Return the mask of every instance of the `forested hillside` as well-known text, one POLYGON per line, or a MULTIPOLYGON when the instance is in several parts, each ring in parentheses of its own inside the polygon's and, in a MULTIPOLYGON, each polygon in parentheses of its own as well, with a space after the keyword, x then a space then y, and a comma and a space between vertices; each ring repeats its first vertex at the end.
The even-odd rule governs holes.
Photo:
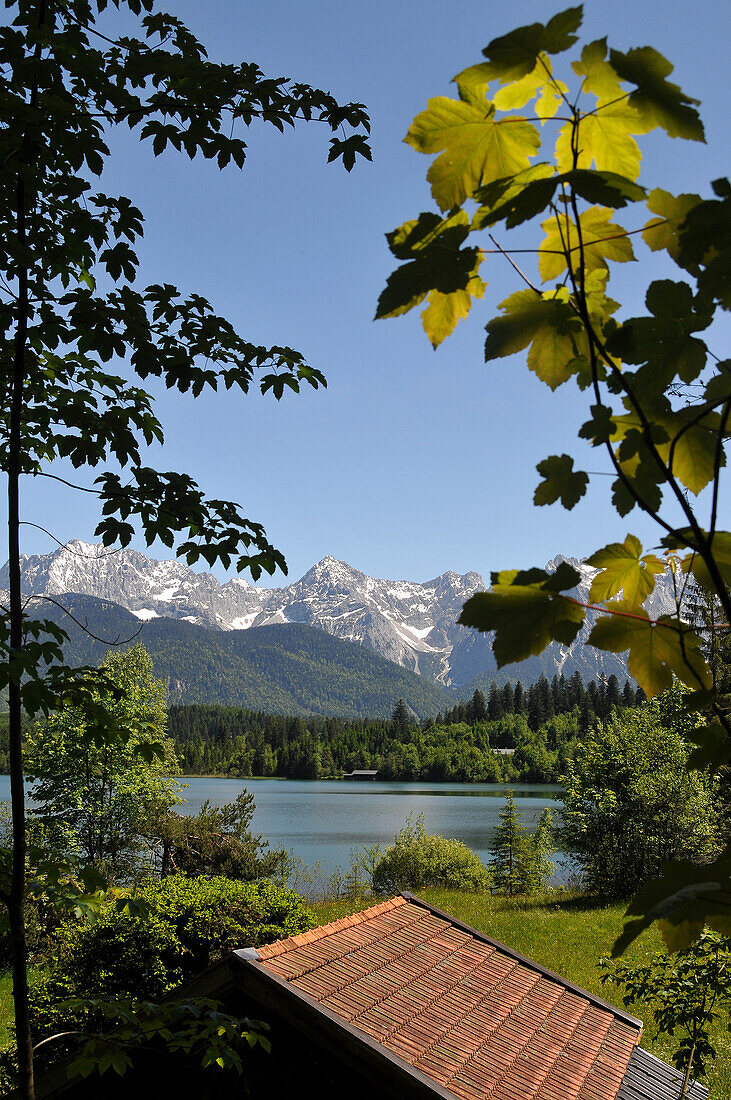
POLYGON ((598 719, 609 717, 613 710, 641 701, 628 683, 622 690, 614 677, 606 685, 591 683, 586 689, 577 675, 568 681, 557 676, 551 684, 544 678, 529 689, 493 686, 487 697, 477 690, 469 701, 420 724, 412 720, 402 700, 398 700, 390 720, 374 718, 353 721, 334 717, 276 716, 244 709, 210 705, 172 706, 169 715, 169 728, 184 774, 221 774, 247 777, 252 775, 307 779, 334 776, 357 769, 378 769, 378 779, 468 782, 555 782, 587 729, 598 719))
POLYGON ((402 697, 418 718, 435 714, 445 706, 446 695, 432 683, 374 653, 371 649, 339 639, 304 624, 276 624, 252 630, 221 631, 182 621, 162 618, 143 623, 117 604, 90 596, 66 596, 63 601, 84 629, 52 604, 44 605, 43 615, 62 624, 69 636, 64 653, 70 665, 99 664, 109 647, 104 643, 129 644, 141 641, 152 657, 155 676, 167 683, 170 704, 205 702, 244 707, 273 714, 335 714, 350 718, 390 715, 394 699, 402 697))

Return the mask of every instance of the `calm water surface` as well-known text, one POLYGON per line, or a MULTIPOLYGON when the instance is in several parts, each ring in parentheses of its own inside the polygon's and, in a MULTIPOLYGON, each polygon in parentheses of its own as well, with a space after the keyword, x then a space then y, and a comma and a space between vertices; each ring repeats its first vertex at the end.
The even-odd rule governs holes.
MULTIPOLYGON (((551 808, 555 820, 562 805, 560 786, 522 785, 354 782, 350 781, 308 781, 190 777, 185 779, 181 812, 195 814, 207 798, 216 805, 232 801, 244 787, 255 795, 256 806, 252 829, 266 838, 272 847, 285 847, 309 865, 319 863, 323 875, 347 866, 350 850, 358 845, 389 844, 411 814, 423 814, 427 832, 461 840, 487 861, 490 844, 507 791, 512 790, 518 810, 529 828, 534 828, 544 807, 551 808)), ((556 882, 564 882, 572 867, 567 856, 555 856, 557 867, 556 882)), ((10 798, 9 777, 0 775, 0 801, 10 798)))

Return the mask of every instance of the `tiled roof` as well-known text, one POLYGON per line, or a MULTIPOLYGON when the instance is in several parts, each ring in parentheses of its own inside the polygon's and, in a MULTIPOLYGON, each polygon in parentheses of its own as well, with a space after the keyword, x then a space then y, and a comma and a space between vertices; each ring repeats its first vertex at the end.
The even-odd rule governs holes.
POLYGON ((640 1022, 490 939, 407 895, 395 898, 351 916, 259 949, 257 966, 326 1009, 348 1027, 362 1033, 438 1085, 442 1091, 465 1100, 616 1100, 641 1030, 640 1022))

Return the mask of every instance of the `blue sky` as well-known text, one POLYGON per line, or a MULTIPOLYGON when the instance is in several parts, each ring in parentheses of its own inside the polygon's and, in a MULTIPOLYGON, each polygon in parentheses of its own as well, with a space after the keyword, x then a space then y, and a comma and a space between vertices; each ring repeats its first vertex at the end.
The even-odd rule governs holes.
MULTIPOLYGON (((424 177, 430 161, 401 142, 411 120, 433 95, 453 94, 452 75, 480 59, 481 48, 493 37, 534 19, 545 20, 563 5, 524 0, 501 6, 465 0, 458 6, 426 0, 373 0, 347 6, 334 0, 270 0, 244 4, 223 0, 169 0, 167 7, 186 20, 216 59, 256 61, 267 74, 291 76, 367 105, 373 125, 373 164, 360 162, 349 176, 339 165, 325 166, 329 131, 314 124, 281 136, 273 128, 248 130, 249 158, 242 172, 167 154, 158 159, 126 137, 116 138, 103 189, 128 194, 145 213, 142 280, 168 282, 205 294, 248 340, 295 346, 328 376, 328 390, 282 399, 220 395, 190 400, 161 393, 157 409, 166 429, 166 447, 149 455, 151 465, 190 472, 212 496, 236 499, 285 554, 293 580, 328 552, 375 576, 426 580, 450 568, 460 572, 542 564, 558 552, 582 556, 632 530, 651 546, 659 532, 635 514, 622 521, 609 507, 609 477, 595 476, 587 498, 572 511, 532 506, 536 462, 550 453, 582 454, 575 433, 585 416, 582 396, 565 387, 552 394, 516 359, 483 363, 484 326, 501 299, 520 287, 507 264, 494 257, 481 270, 489 285, 485 299, 436 353, 425 340, 418 315, 373 323, 376 300, 393 266, 383 233, 433 206, 424 177)), ((671 60, 682 89, 701 100, 708 145, 668 140, 658 132, 640 140, 645 154, 641 183, 708 194, 710 180, 728 172, 728 0, 611 0, 587 0, 582 42, 606 35, 617 48, 651 44, 671 60)), ((23 517, 51 529, 58 539, 92 538, 96 520, 92 499, 38 478, 23 488, 23 517)), ((630 314, 640 309, 647 282, 669 268, 653 260, 613 270, 612 289, 630 314)), ((47 553, 55 544, 28 526, 22 535, 25 553, 47 553)), ((607 460, 593 451, 585 465, 591 471, 607 471, 607 460)), ((155 546, 152 556, 170 556, 164 547, 155 546)))

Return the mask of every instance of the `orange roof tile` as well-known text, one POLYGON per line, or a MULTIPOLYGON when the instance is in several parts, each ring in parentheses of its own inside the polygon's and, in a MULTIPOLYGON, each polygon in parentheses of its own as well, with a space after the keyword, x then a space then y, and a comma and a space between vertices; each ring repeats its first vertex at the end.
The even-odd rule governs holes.
POLYGON ((330 1011, 343 1022, 378 1043, 460 1100, 615 1100, 641 1032, 641 1023, 507 948, 407 895, 395 898, 313 930, 260 948, 257 965, 330 1011))

